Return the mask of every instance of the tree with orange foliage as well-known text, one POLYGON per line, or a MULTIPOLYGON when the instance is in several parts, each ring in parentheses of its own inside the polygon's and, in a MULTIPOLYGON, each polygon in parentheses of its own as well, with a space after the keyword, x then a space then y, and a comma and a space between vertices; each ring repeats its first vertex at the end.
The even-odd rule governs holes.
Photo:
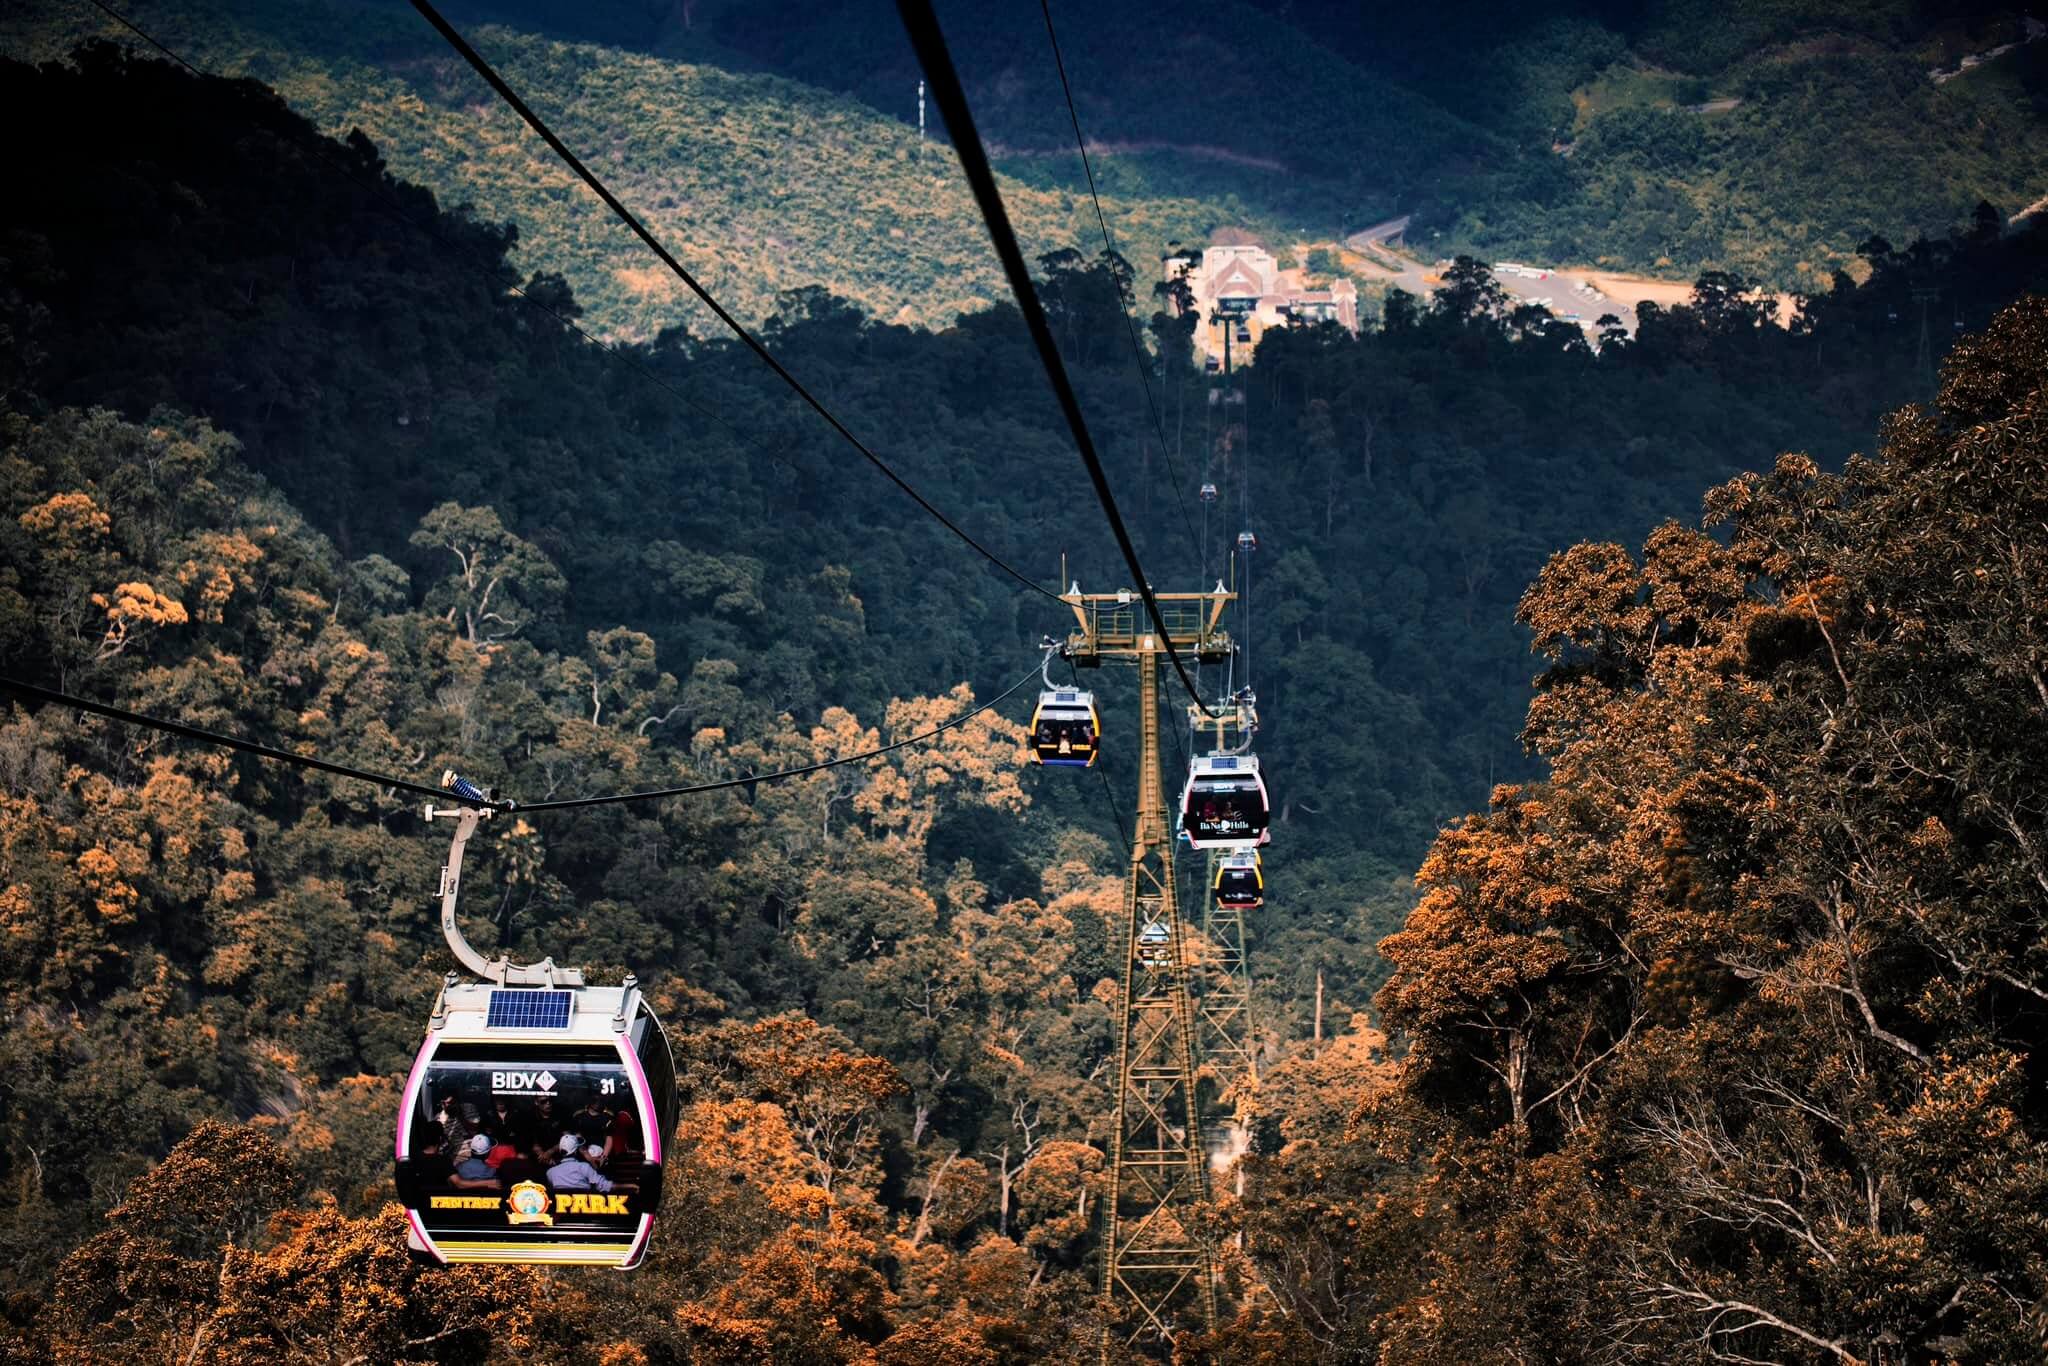
POLYGON ((133 1182, 123 1203, 108 1214, 109 1227, 74 1251, 58 1269, 55 1294, 37 1332, 59 1359, 177 1360, 199 1366, 246 1366, 282 1360, 375 1361, 566 1361, 580 1357, 601 1327, 589 1298, 539 1272, 517 1268, 425 1269, 405 1251, 403 1212, 391 1204, 373 1218, 351 1220, 328 1203, 302 1209, 289 1205, 296 1175, 284 1150, 254 1127, 206 1123, 193 1130, 162 1163, 133 1182))
MULTIPOLYGON (((2030 1076, 2048 1044, 2047 826, 2037 776, 2048 767, 2048 448, 2037 417, 2048 394, 2048 302, 2018 305, 1953 354, 1936 409, 1906 409, 1886 425, 1881 453, 1831 475, 1797 454, 1711 492, 1703 530, 1660 527, 1637 560, 1615 546, 1582 546, 1552 559, 1521 608, 1549 665, 1530 708, 1527 741, 1553 763, 1548 784, 1499 789, 1490 812, 1443 833, 1422 872, 1423 903, 1384 948, 1396 969, 1377 1001, 1410 1046, 1388 1097, 1361 1109, 1356 1129, 1386 1166, 1335 1175, 1353 1210, 1378 1196, 1379 1222, 1360 1218, 1366 1306, 1346 1315, 1348 1346, 1390 1362, 1501 1359, 1541 1344, 1556 1359, 1879 1361, 2035 1359, 2048 1339, 2048 1133, 2030 1076)), ((1283 1203, 1325 1205, 1304 1187, 1283 1203)))

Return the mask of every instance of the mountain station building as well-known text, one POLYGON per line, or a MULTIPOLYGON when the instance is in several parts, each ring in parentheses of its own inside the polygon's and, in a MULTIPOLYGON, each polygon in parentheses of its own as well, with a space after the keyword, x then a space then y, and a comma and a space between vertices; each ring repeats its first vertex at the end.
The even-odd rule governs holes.
POLYGON ((1356 335, 1359 327, 1356 285, 1341 276, 1327 289, 1307 289, 1303 268, 1282 269, 1270 252, 1254 244, 1209 246, 1197 258, 1191 251, 1166 258, 1167 279, 1184 278, 1192 293, 1195 313, 1202 321, 1193 338, 1198 351, 1220 363, 1228 341, 1234 358, 1248 357, 1267 328, 1334 321, 1356 335))

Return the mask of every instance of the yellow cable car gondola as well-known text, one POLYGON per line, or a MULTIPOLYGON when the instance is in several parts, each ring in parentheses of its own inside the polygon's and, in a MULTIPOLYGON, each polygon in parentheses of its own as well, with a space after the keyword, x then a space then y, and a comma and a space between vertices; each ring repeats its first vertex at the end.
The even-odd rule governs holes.
POLYGON ((1097 760, 1101 730, 1099 716, 1092 692, 1068 688, 1041 692, 1031 725, 1031 745, 1035 763, 1047 766, 1092 767, 1097 760))
POLYGON ((1214 900, 1220 908, 1255 909, 1263 905, 1263 880, 1260 856, 1255 850, 1227 855, 1218 862, 1213 885, 1214 900))

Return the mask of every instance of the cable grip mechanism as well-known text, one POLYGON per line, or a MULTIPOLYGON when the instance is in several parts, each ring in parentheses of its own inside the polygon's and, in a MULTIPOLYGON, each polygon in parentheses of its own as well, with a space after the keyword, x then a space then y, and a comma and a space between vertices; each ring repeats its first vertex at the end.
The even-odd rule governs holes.
MULTIPOLYGON (((504 986, 582 987, 583 981, 581 970, 556 966, 550 957, 530 965, 513 964, 505 954, 489 960, 471 946, 461 932, 456 913, 465 847, 480 821, 496 814, 496 808, 488 804, 439 807, 429 803, 424 810, 427 821, 452 818, 457 822, 448 858, 440 873, 441 929, 457 961, 475 977, 504 986)), ((448 769, 442 777, 442 787, 466 803, 489 803, 497 800, 491 793, 448 769)))
POLYGON ((1046 692, 1056 691, 1058 687, 1050 677, 1050 665, 1055 657, 1064 658, 1069 657, 1069 650, 1065 643, 1048 636, 1042 638, 1041 646, 1043 653, 1041 668, 1041 676, 1046 692))

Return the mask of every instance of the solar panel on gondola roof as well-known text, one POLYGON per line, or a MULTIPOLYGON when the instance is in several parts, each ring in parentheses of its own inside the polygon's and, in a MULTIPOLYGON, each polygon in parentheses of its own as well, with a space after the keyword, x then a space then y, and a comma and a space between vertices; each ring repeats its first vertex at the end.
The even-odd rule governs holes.
POLYGON ((573 993, 563 991, 502 989, 490 991, 487 1010, 486 1027, 516 1029, 568 1029, 570 1021, 573 993))

